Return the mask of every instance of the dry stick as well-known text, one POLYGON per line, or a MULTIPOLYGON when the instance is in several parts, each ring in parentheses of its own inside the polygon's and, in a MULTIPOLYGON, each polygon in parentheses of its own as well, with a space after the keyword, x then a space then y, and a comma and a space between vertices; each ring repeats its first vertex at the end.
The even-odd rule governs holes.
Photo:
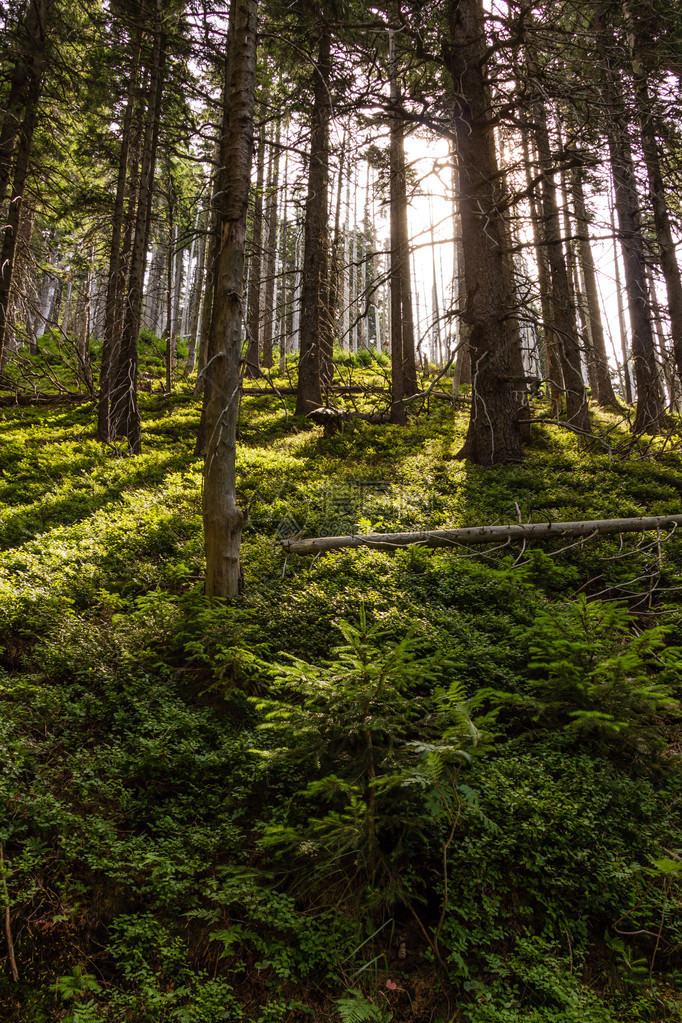
POLYGON ((8 950, 8 954, 13 980, 16 984, 20 980, 15 956, 13 939, 11 927, 10 908, 10 902, 6 879, 4 853, 4 844, 0 842, 0 876, 2 880, 2 884, 5 906, 4 922, 5 926, 5 933, 8 950))
POLYGON ((643 532, 682 524, 682 514, 644 517, 518 524, 478 526, 407 533, 392 533, 312 538, 303 540, 282 540, 282 546, 286 552, 306 555, 344 548, 366 547, 389 550, 418 544, 430 547, 448 547, 459 544, 474 545, 493 543, 502 540, 549 539, 596 534, 606 535, 627 532, 643 532))

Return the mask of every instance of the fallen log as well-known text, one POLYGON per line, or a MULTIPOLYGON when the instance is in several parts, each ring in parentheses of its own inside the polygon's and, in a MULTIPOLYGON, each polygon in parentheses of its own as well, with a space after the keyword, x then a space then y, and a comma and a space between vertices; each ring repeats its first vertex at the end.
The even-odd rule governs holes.
POLYGON ((479 526, 405 533, 393 533, 283 540, 281 545, 288 554, 310 555, 345 548, 369 547, 375 549, 388 550, 415 545, 434 547, 466 546, 513 541, 553 539, 657 530, 682 526, 682 514, 631 518, 587 520, 572 522, 556 522, 479 526))
MULTIPOLYGON (((361 395, 365 394, 380 395, 390 398, 390 391, 385 388, 377 386, 370 386, 354 385, 350 386, 334 385, 328 390, 332 393, 342 395, 361 395)), ((280 388, 249 386, 241 389, 241 394, 252 396, 278 396, 282 395, 293 396, 298 393, 296 387, 286 386, 280 388)))
POLYGON ((9 395, 0 395, 0 408, 43 406, 59 406, 79 404, 90 404, 93 400, 92 396, 70 392, 40 393, 33 393, 20 392, 9 395))

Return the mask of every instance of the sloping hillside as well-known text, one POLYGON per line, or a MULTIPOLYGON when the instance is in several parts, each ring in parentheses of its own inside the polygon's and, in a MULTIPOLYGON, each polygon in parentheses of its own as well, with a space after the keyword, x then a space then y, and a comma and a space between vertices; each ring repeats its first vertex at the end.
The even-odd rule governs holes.
POLYGON ((283 557, 281 537, 680 512, 682 505, 682 460, 676 435, 645 445, 596 412, 596 427, 608 443, 579 451, 575 437, 549 424, 535 426, 528 457, 519 465, 484 471, 454 459, 466 429, 466 415, 440 403, 404 428, 357 422, 331 438, 293 416, 289 399, 245 397, 240 418, 239 497, 249 516, 244 538, 244 596, 212 606, 202 597, 201 462, 191 455, 200 410, 185 392, 143 399, 144 454, 131 458, 94 440, 92 409, 3 410, 0 446, 0 648, 3 949, 0 1014, 7 1021, 149 1022, 448 1021, 471 1023, 607 1023, 682 1019, 679 963, 682 948, 680 758, 682 544, 677 536, 650 535, 465 550, 346 551, 310 559, 283 557))

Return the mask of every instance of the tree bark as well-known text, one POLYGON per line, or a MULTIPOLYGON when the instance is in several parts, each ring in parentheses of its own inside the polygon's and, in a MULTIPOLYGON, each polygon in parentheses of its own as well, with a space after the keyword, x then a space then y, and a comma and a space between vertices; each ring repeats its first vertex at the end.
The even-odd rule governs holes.
POLYGON ((579 257, 585 284, 585 290, 594 364, 595 390, 595 400, 603 407, 618 408, 619 404, 615 395, 609 372, 595 267, 589 231, 589 219, 584 198, 583 179, 584 172, 582 167, 575 167, 572 172, 571 181, 572 194, 578 231, 579 257))
POLYGON ((279 182, 281 121, 278 117, 273 145, 271 172, 267 192, 267 204, 265 218, 266 233, 265 260, 264 312, 262 354, 262 364, 264 368, 271 369, 274 363, 273 354, 273 341, 275 322, 275 311, 274 306, 277 251, 279 182))
POLYGON ((246 375, 252 379, 260 376, 259 354, 260 344, 260 319, 261 305, 260 300, 262 281, 263 229, 263 195, 265 168, 265 128, 263 123, 259 134, 256 179, 254 198, 253 229, 251 249, 247 326, 248 340, 246 356, 246 375))
POLYGON ((411 283, 411 266, 408 229, 406 168, 402 119, 399 111, 400 93, 397 77, 397 63, 394 33, 389 30, 389 60, 390 96, 393 109, 390 119, 390 282, 391 304, 391 344, 393 395, 390 421, 403 425, 406 421, 404 398, 414 395, 418 391, 414 339, 414 320, 411 283))
POLYGON ((200 217, 198 224, 200 234, 198 242, 198 259, 193 288, 192 307, 189 330, 187 362, 184 371, 184 379, 187 380, 195 369, 197 352, 197 345, 200 319, 201 315, 206 255, 209 243, 209 237, 205 229, 204 217, 200 217))
POLYGON ((229 92, 229 118, 222 128, 225 134, 226 188, 222 209, 217 283, 214 315, 215 351, 208 370, 211 382, 206 410, 206 439, 203 494, 203 516, 206 559, 206 594, 210 597, 232 597, 239 592, 241 575, 239 553, 243 515, 236 502, 236 429, 241 381, 240 368, 242 337, 245 240, 253 145, 256 72, 256 37, 258 0, 233 0, 231 12, 232 29, 230 33, 231 59, 226 62, 225 92, 229 92))
POLYGON ((315 73, 309 164, 308 189, 305 214, 300 327, 300 350, 298 388, 296 415, 305 415, 322 404, 322 379, 328 377, 331 355, 328 333, 328 187, 329 165, 329 128, 331 113, 329 86, 331 74, 331 29, 325 24, 320 35, 315 73))
POLYGON ((140 326, 147 250, 148 243, 161 106, 165 73, 166 36, 162 21, 162 0, 156 0, 153 44, 150 67, 150 81, 144 141, 141 159, 135 230, 124 319, 115 387, 112 392, 111 403, 112 426, 116 436, 127 438, 130 452, 137 455, 141 450, 141 424, 137 398, 138 339, 140 326))
POLYGON ((532 185, 536 164, 531 163, 531 148, 528 128, 524 126, 521 133, 527 186, 529 190, 529 202, 532 233, 538 269, 538 281, 540 293, 540 306, 542 319, 541 328, 542 345, 541 350, 541 358, 543 374, 547 382, 547 389, 557 414, 562 411, 564 388, 563 375, 551 327, 553 316, 551 280, 547 251, 544 241, 544 233, 535 189, 532 185))
POLYGON ((45 69, 45 49, 47 24, 54 0, 33 0, 27 7, 26 13, 18 26, 14 43, 19 52, 10 77, 10 86, 0 130, 0 208, 4 202, 8 185, 12 176, 12 158, 30 103, 37 102, 42 86, 42 79, 45 69), (36 99, 36 74, 40 80, 37 84, 38 93, 36 99))
POLYGON ((665 279, 674 355, 678 376, 682 381, 682 284, 674 239, 672 233, 670 217, 659 152, 653 106, 649 92, 646 70, 640 57, 635 19, 629 1, 623 0, 623 9, 626 23, 635 87, 635 100, 642 144, 642 151, 647 169, 650 199, 660 256, 661 268, 665 279))
MULTIPOLYGON (((27 20, 28 35, 26 52, 21 57, 27 62, 24 108, 23 118, 18 129, 10 143, 9 136, 5 141, 5 151, 3 157, 4 174, 9 178, 9 169, 16 138, 18 142, 10 200, 0 251, 0 377, 3 371, 7 351, 9 302, 23 198, 27 180, 40 99, 47 62, 46 47, 46 20, 51 10, 51 0, 34 0, 33 13, 27 20)), ((5 121, 8 125, 13 124, 18 111, 7 110, 5 121)))
POLYGON ((98 437, 103 442, 109 442, 111 438, 110 408, 112 367, 116 367, 118 359, 117 342, 117 312, 120 298, 123 293, 125 282, 125 267, 122 263, 121 248, 126 186, 135 98, 139 73, 141 48, 141 32, 138 28, 134 54, 131 60, 126 108, 123 120, 115 200, 112 221, 112 230, 109 253, 109 271, 108 275, 98 401, 98 437))
POLYGON ((340 152, 338 172, 336 180, 336 194, 333 237, 331 248, 329 279, 329 318, 333 334, 340 339, 342 333, 339 320, 339 309, 341 289, 341 215, 344 179, 344 174, 346 170, 346 154, 349 128, 347 123, 344 127, 340 152))
POLYGON ((448 0, 448 42, 445 48, 445 59, 451 80, 455 131, 460 179, 460 203, 467 298, 465 317, 470 326, 469 342, 472 366, 472 410, 466 441, 459 455, 484 466, 519 461, 523 454, 514 393, 511 381, 510 340, 507 322, 512 300, 504 272, 503 250, 504 234, 499 198, 496 191, 498 176, 488 84, 486 78, 486 44, 482 0, 448 0))
POLYGON ((609 56, 609 37, 599 6, 595 12, 595 31, 601 76, 602 94, 606 115, 605 125, 615 192, 615 203, 625 271, 625 283, 632 334, 631 346, 637 393, 636 411, 632 429, 634 433, 659 433, 663 410, 662 397, 657 367, 646 279, 644 245, 641 227, 641 216, 632 156, 627 134, 624 101, 610 67, 609 56))
POLYGON ((542 99, 538 98, 533 102, 534 131, 538 154, 541 179, 542 231, 547 252, 552 288, 552 329, 561 364, 565 390, 567 419, 570 424, 588 433, 590 426, 586 392, 581 369, 580 349, 574 305, 571 299, 567 267, 563 244, 556 183, 554 177, 555 170, 552 159, 546 111, 542 99))

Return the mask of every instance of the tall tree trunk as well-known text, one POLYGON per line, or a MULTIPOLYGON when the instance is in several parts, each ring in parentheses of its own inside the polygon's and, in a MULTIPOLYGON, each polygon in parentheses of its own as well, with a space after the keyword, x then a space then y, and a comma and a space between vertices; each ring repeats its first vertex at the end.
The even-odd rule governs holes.
POLYGON ((153 44, 150 67, 150 81, 144 141, 140 167, 140 177, 134 238, 123 327, 115 386, 112 392, 111 405, 112 423, 117 436, 126 437, 131 453, 141 452, 141 425, 137 397, 138 339, 141 316, 147 250, 149 233, 160 116, 165 70, 166 37, 162 20, 163 0, 156 0, 153 44))
POLYGON ((193 288, 192 308, 189 329, 187 362, 184 371, 184 377, 186 381, 195 369, 196 361, 198 336, 201 313, 206 255, 209 243, 209 236, 205 229, 205 217, 200 217, 198 224, 200 234, 198 242, 198 259, 193 288))
MULTIPOLYGON (((205 391, 205 370, 208 362, 215 291, 217 275, 216 270, 219 251, 219 235, 221 186, 224 175, 223 144, 222 138, 218 147, 217 166, 214 173, 210 206, 208 216, 208 232, 206 258, 206 278, 201 313, 201 326, 197 356, 197 377, 195 387, 195 396, 203 395, 205 391)), ((203 453, 204 439, 205 401, 202 407, 202 418, 198 432, 195 454, 203 453)), ((222 124, 227 123, 228 110, 224 106, 222 124)), ((221 136, 225 134, 221 126, 221 136)), ((224 102, 229 102, 229 96, 224 102)))
POLYGON ((10 77, 10 86, 4 109, 0 131, 0 208, 4 202, 8 185, 12 176, 12 158, 29 106, 39 98, 45 67, 45 49, 47 23, 53 4, 53 0, 34 0, 26 6, 26 13, 17 28, 14 44, 19 52, 10 77), (38 79, 36 97, 36 75, 38 79))
MULTIPOLYGON (((47 62, 46 51, 46 20, 51 10, 52 0, 35 0, 33 7, 35 23, 27 18, 28 27, 34 26, 28 34, 27 51, 22 55, 28 66, 23 119, 14 137, 18 142, 10 200, 0 252, 0 376, 3 370, 6 355, 9 300, 23 198, 27 179, 40 99, 47 62)), ((3 155, 5 172, 8 179, 14 140, 10 146, 8 137, 6 141, 6 151, 3 155)), ((5 120, 8 124, 13 123, 18 111, 7 110, 5 120)))
POLYGON ((624 101, 611 70, 608 56, 610 39, 599 6, 595 12, 595 27, 602 86, 602 96, 606 113, 605 125, 615 192, 615 203, 624 262, 626 289, 632 334, 631 346, 637 392, 637 401, 633 429, 634 433, 657 433, 660 429, 663 407, 656 358, 646 280, 644 248, 639 201, 631 151, 628 139, 624 101))
POLYGON ((445 61, 451 80, 454 121, 460 179, 460 203, 467 298, 465 316, 471 328, 469 339, 472 364, 472 408, 467 438, 459 454, 483 466, 518 461, 522 456, 522 447, 511 375, 510 347, 507 323, 512 300, 504 272, 503 249, 505 233, 496 185, 498 175, 486 67, 486 44, 482 0, 448 0, 448 38, 445 51, 445 61))
POLYGON ((257 156, 256 182, 254 196, 253 230, 251 250, 247 319, 248 335, 248 343, 246 357, 246 375, 251 378, 256 378, 260 375, 259 356, 260 326, 262 271, 263 227, 263 193, 265 169, 265 127, 263 122, 260 129, 257 156))
POLYGON ((549 263, 542 222, 535 188, 532 187, 534 167, 531 163, 531 149, 528 129, 524 127, 521 134, 528 189, 532 232, 538 270, 538 280, 540 292, 542 355, 543 373, 546 379, 548 392, 557 414, 561 411, 563 404, 564 383, 563 374, 551 325, 553 320, 552 291, 549 263))
POLYGON ((331 248, 331 253, 329 277, 329 318, 333 333, 339 338, 342 333, 339 322, 339 303, 341 291, 341 216, 343 189, 345 179, 347 142, 349 129, 345 123, 343 132, 336 183, 336 196, 333 238, 331 248))
POLYGON ((392 387, 391 421, 398 424, 407 422, 403 400, 418 392, 417 381, 414 336, 414 320, 411 283, 411 270, 407 210, 407 190, 403 124, 399 109, 400 101, 394 31, 389 32, 389 67, 391 104, 393 108, 390 118, 390 256, 392 387))
POLYGON ((579 257, 585 284, 585 291, 593 356, 595 387, 595 399, 600 406, 615 408, 619 407, 609 373, 597 283, 595 264, 593 256, 589 230, 589 219, 584 198, 583 179, 584 172, 582 167, 575 167, 572 172, 571 181, 572 194, 578 231, 579 257))
POLYGON ((98 402, 98 437, 103 442, 111 441, 110 403, 111 393, 111 371, 117 364, 117 308, 125 283, 125 270, 121 258, 121 246, 127 177, 135 98, 139 73, 141 46, 141 30, 138 29, 135 49, 130 68, 126 110, 123 120, 116 189, 109 254, 109 272, 108 276, 98 402))
POLYGON ((669 210, 660 159, 653 105, 649 93, 646 71, 640 56, 635 20, 629 0, 623 0, 623 9, 626 21, 635 87, 635 99, 642 143, 642 149, 647 169, 650 197, 662 270, 666 286, 674 355, 678 376, 682 381, 682 284, 674 239, 672 233, 669 210))
POLYGON ((556 184, 554 177, 555 170, 552 159, 546 111, 541 97, 533 102, 534 131, 538 154, 541 180, 542 224, 550 271, 552 290, 553 332, 560 359, 565 388, 567 419, 571 425, 582 431, 589 432, 590 426, 586 392, 582 374, 579 343, 574 304, 571 299, 569 281, 563 243, 556 184))
POLYGON ((278 117, 273 144, 273 153, 271 171, 267 192, 267 206, 265 218, 266 232, 265 262, 264 313, 262 355, 262 364, 265 369, 273 368, 273 341, 275 318, 274 301, 277 254, 279 179, 280 155, 281 119, 278 117))
POLYGON ((214 322, 216 349, 209 369, 211 380, 206 416, 207 429, 203 489, 203 514, 206 560, 206 594, 210 597, 232 597, 239 592, 241 575, 239 554, 243 515, 236 502, 236 432, 240 387, 240 366, 242 338, 245 237, 252 161, 256 74, 256 40, 258 0, 233 0, 231 15, 233 26, 230 35, 233 59, 226 61, 225 91, 229 93, 229 120, 224 124, 227 192, 223 203, 214 322))
POLYGON ((329 86, 331 74, 331 29, 325 24, 319 40, 315 74, 309 162, 308 191, 306 199, 300 323, 300 351, 296 414, 304 415, 322 404, 322 377, 328 378, 330 360, 328 320, 328 204, 330 98, 329 86))
POLYGON ((166 273, 166 299, 165 362, 165 387, 166 393, 170 394, 172 385, 173 341, 175 330, 174 303, 174 260, 173 256, 177 234, 177 229, 174 225, 174 212, 172 194, 169 189, 168 213, 169 219, 169 230, 167 246, 166 273))

